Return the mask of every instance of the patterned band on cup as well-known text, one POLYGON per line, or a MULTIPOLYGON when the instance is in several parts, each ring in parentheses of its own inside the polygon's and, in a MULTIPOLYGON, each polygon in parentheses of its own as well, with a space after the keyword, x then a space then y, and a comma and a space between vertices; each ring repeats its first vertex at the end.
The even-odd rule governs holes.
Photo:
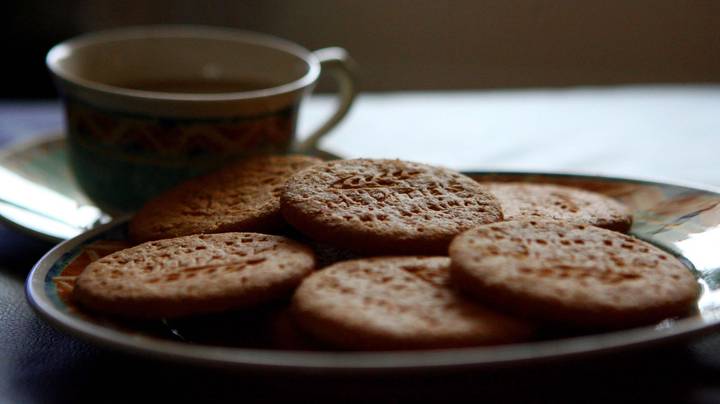
POLYGON ((293 139, 297 109, 296 105, 275 112, 253 116, 218 118, 160 118, 99 109, 75 100, 67 100, 67 122, 69 135, 74 143, 89 152, 98 153, 114 159, 121 159, 143 164, 162 165, 184 165, 189 161, 220 160, 254 154, 273 153, 286 153, 291 146, 293 139))
POLYGON ((284 154, 291 151, 297 116, 297 104, 278 111, 261 115, 223 118, 174 118, 152 117, 100 109, 69 98, 66 105, 69 154, 70 167, 79 186, 95 204, 105 211, 112 213, 130 212, 138 208, 150 198, 184 180, 217 168, 230 161, 256 154, 284 154))

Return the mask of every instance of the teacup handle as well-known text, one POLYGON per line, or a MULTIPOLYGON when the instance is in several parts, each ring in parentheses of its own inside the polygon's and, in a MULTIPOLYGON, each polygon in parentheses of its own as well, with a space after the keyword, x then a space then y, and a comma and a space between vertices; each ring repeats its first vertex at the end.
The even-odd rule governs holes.
POLYGON ((320 127, 313 132, 301 143, 296 148, 296 152, 304 154, 313 154, 317 149, 317 145, 320 139, 339 123, 348 112, 356 96, 356 93, 353 70, 353 62, 346 50, 339 47, 331 47, 317 50, 312 53, 319 59, 321 70, 321 74, 328 72, 332 74, 334 78, 338 83, 338 91, 337 95, 339 101, 335 111, 320 127))

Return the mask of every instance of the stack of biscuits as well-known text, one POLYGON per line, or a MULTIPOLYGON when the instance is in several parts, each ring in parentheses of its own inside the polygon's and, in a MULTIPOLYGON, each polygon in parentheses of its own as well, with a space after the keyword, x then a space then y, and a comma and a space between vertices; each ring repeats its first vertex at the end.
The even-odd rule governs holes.
POLYGON ((111 254, 91 263, 78 278, 72 295, 84 309, 125 318, 154 319, 186 318, 225 312, 251 312, 273 304, 283 306, 282 334, 295 336, 296 347, 363 350, 431 349, 508 343, 536 339, 540 329, 606 330, 650 324, 692 312, 700 290, 692 273, 671 254, 626 234, 632 225, 632 215, 621 203, 597 193, 555 185, 512 183, 480 183, 453 170, 400 160, 356 159, 325 162, 306 156, 264 156, 246 160, 182 184, 147 203, 131 220, 128 233, 137 246, 111 254))

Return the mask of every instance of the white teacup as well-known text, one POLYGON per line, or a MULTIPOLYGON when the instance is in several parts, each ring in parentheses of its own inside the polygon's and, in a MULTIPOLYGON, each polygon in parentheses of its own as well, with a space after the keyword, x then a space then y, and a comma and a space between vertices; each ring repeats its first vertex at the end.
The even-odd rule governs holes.
POLYGON ((328 48, 311 52, 293 43, 266 35, 223 28, 191 26, 150 26, 126 28, 87 34, 56 45, 47 55, 47 64, 63 97, 66 113, 70 164, 81 188, 101 208, 112 213, 133 211, 151 197, 184 179, 213 169, 231 160, 264 153, 311 153, 320 139, 345 116, 356 95, 347 53, 342 48, 328 48), (300 104, 311 92, 321 73, 332 72, 338 81, 340 101, 336 110, 321 127, 300 144, 296 142, 296 125, 300 104))

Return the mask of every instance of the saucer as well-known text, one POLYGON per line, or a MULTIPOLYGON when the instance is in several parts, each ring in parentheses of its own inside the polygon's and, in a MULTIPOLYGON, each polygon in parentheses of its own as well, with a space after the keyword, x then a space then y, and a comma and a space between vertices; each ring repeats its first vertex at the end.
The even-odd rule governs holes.
POLYGON ((17 144, 0 152, 0 220, 26 234, 52 242, 57 242, 74 237, 100 224, 108 222, 110 218, 88 200, 79 189, 72 176, 66 161, 66 144, 63 134, 54 134, 17 144))

